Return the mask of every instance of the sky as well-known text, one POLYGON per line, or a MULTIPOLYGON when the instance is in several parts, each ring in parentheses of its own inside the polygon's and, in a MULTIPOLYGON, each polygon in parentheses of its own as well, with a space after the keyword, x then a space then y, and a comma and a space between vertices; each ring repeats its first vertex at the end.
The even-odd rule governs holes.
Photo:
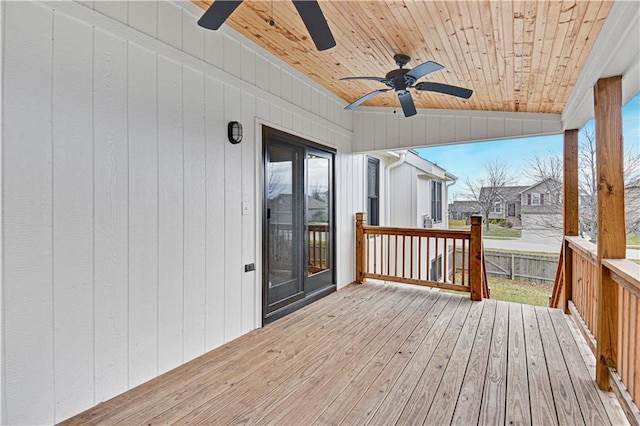
MULTIPOLYGON (((507 164, 514 178, 513 184, 518 185, 534 184, 524 177, 523 169, 527 166, 532 156, 558 155, 562 156, 563 144, 563 134, 554 135, 462 144, 441 146, 415 149, 422 157, 438 165, 459 178, 455 185, 450 188, 449 200, 464 199, 465 186, 464 182, 467 177, 472 179, 482 175, 483 165, 497 159, 507 164)), ((640 152, 640 92, 623 107, 623 133, 625 148, 631 150, 636 153, 640 152)), ((584 128, 593 128, 595 122, 591 120, 585 124, 584 128)))

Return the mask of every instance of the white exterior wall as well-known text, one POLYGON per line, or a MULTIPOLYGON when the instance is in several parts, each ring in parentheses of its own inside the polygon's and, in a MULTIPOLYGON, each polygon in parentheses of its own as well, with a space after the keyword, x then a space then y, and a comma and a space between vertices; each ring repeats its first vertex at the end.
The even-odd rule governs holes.
MULTIPOLYGON (((425 215, 431 216, 431 200, 432 196, 431 191, 431 180, 424 176, 418 176, 416 189, 417 191, 416 196, 417 206, 415 214, 416 214, 415 223, 417 227, 423 227, 423 222, 422 218, 424 214, 425 215)), ((434 222, 434 226, 436 225, 434 222)))
POLYGON ((82 3, 2 2, 2 147, 3 257, 2 281, 2 424, 45 424, 58 422, 144 382, 245 333, 260 325, 261 147, 259 125, 264 123, 337 149, 336 176, 338 285, 353 281, 353 214, 364 209, 364 156, 351 156, 351 113, 343 111, 342 102, 228 29, 215 32, 203 30, 195 24, 200 10, 188 2, 97 2, 82 3), (233 146, 226 141, 226 122, 234 120, 244 123, 243 143, 233 146), (243 264, 256 262, 257 272, 243 273, 243 264))
MULTIPOLYGON (((407 162, 391 170, 390 177, 390 188, 389 195, 390 213, 389 226, 406 227, 417 227, 421 228, 423 225, 423 215, 431 215, 431 181, 433 180, 408 162, 407 162)), ((442 181, 443 201, 443 220, 439 223, 433 223, 433 229, 448 229, 447 209, 446 204, 448 200, 446 181, 442 181)))
POLYGON ((416 214, 418 208, 417 204, 418 178, 417 169, 409 164, 405 163, 391 170, 390 177, 390 189, 389 194, 390 212, 389 225, 397 227, 417 227, 416 214))

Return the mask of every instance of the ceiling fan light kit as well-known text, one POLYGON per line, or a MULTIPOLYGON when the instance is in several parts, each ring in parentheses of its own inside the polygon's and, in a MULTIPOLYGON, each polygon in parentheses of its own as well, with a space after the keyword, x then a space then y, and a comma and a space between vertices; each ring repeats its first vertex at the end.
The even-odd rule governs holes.
POLYGON ((388 86, 390 89, 379 89, 363 96, 344 108, 350 110, 355 108, 366 101, 382 93, 392 90, 396 92, 405 116, 409 117, 417 114, 416 108, 411 94, 409 89, 413 89, 421 91, 431 91, 467 99, 471 98, 473 90, 441 83, 429 82, 416 82, 426 75, 445 68, 436 62, 428 61, 417 66, 409 70, 403 67, 412 59, 408 56, 403 54, 395 54, 394 59, 399 68, 388 72, 385 77, 348 77, 340 79, 342 80, 371 80, 380 82, 388 86))
MULTIPOLYGON (((293 3, 318 51, 329 49, 337 45, 319 4, 316 0, 292 0, 293 3)), ((204 28, 212 30, 217 30, 237 8, 241 4, 243 0, 215 0, 198 21, 198 25, 204 28)), ((270 20, 270 26, 274 25, 272 16, 270 20)))

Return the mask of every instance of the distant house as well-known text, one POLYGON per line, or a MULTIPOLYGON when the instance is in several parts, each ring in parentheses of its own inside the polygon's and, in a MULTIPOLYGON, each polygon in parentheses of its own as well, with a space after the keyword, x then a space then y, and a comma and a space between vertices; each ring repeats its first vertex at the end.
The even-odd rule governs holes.
MULTIPOLYGON (((498 191, 498 198, 489 214, 489 219, 504 219, 523 230, 523 236, 544 235, 552 238, 560 235, 562 223, 562 183, 551 177, 530 186, 505 186, 498 191)), ((476 201, 455 201, 449 206, 450 214, 450 219, 469 219, 472 214, 482 214, 482 209, 476 201)), ((490 191, 491 187, 482 187, 480 196, 485 191, 490 191)), ((640 194, 640 182, 637 187, 640 194)))
POLYGON ((562 194, 563 188, 561 182, 553 178, 548 178, 526 188, 520 192, 521 198, 521 216, 523 236, 532 236, 552 238, 559 238, 562 234, 562 194))
MULTIPOLYGON (((489 219, 504 219, 518 226, 521 213, 521 192, 529 188, 525 186, 505 186, 498 191, 498 196, 499 200, 495 202, 492 210, 489 215, 489 219)), ((481 198, 482 196, 482 192, 490 190, 490 188, 481 188, 481 198)))
MULTIPOLYGON (((269 213, 271 222, 275 224, 292 224, 291 212, 292 196, 290 193, 282 193, 275 196, 271 204, 272 206, 269 213)), ((312 195, 307 195, 307 216, 310 223, 324 223, 328 222, 328 217, 329 213, 326 202, 324 202, 322 198, 324 194, 318 194, 314 196, 312 195)))
POLYGON ((449 220, 469 220, 472 215, 482 215, 482 210, 479 204, 475 201, 460 200, 456 200, 448 206, 449 210, 449 220))

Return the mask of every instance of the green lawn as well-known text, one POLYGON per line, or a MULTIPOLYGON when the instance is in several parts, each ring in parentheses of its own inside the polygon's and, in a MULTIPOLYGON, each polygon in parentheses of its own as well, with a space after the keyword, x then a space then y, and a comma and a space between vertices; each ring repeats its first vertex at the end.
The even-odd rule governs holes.
MULTIPOLYGON (((502 301, 549 307, 549 297, 552 293, 553 289, 553 284, 545 284, 523 281, 512 280, 501 277, 488 276, 490 292, 490 298, 502 301)), ((456 274, 456 282, 461 282, 461 277, 459 273, 456 274)), ((444 291, 458 293, 455 291, 446 290, 444 291)))
POLYGON ((512 281, 504 278, 489 276, 490 297, 497 300, 549 307, 549 298, 554 287, 550 284, 543 284, 520 281, 512 281))
POLYGON ((640 234, 631 233, 627 235, 627 245, 640 246, 640 234))
MULTIPOLYGON (((491 237, 500 238, 521 238, 521 230, 517 229, 507 228, 502 227, 496 224, 490 224, 490 229, 491 230, 487 231, 483 223, 483 236, 491 238, 491 237)), ((470 230, 470 225, 461 227, 450 227, 450 229, 455 230, 470 230)))

